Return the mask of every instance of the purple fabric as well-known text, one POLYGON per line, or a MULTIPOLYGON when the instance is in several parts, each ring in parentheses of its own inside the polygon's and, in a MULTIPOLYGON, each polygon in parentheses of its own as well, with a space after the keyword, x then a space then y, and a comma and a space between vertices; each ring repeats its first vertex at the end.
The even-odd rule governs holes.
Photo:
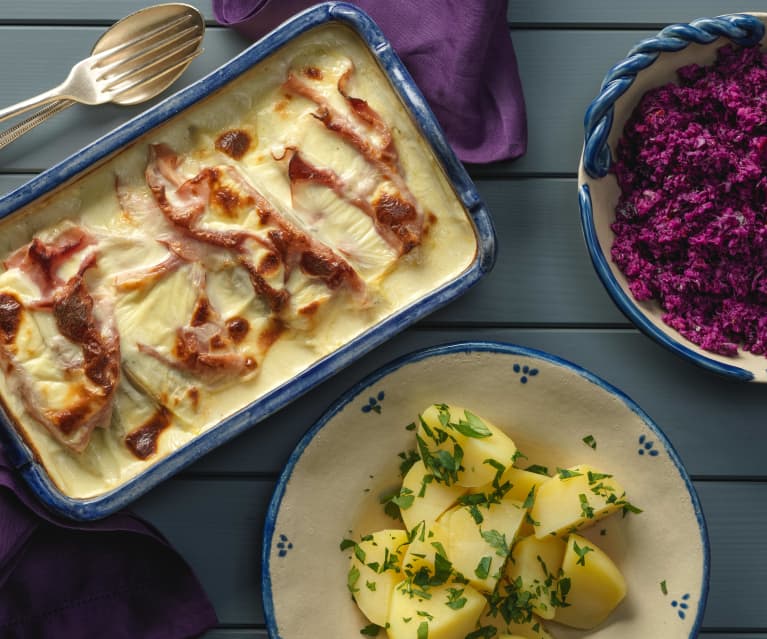
POLYGON ((122 512, 100 521, 84 524, 62 520, 45 511, 10 466, 0 445, 0 637, 7 639, 176 639, 195 637, 217 623, 215 612, 192 571, 156 529, 131 514, 122 512))
MULTIPOLYGON (((525 107, 516 60, 506 21, 508 0, 349 0, 373 17, 390 41, 427 99, 457 155, 463 161, 477 163, 516 158, 525 152, 527 143, 525 107)), ((212 0, 214 14, 219 23, 232 26, 251 39, 259 38, 295 13, 317 3, 310 0, 212 0)))

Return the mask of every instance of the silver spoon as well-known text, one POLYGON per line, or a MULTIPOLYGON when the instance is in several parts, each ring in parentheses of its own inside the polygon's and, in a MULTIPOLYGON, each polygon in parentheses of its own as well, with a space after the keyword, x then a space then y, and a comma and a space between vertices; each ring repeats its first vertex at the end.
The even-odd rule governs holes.
POLYGON ((93 48, 91 56, 76 65, 65 82, 55 89, 0 111, 0 120, 43 104, 47 104, 31 116, 0 133, 0 149, 50 117, 79 101, 88 104, 111 102, 123 105, 130 105, 151 99, 163 91, 179 77, 194 58, 202 52, 201 44, 205 28, 204 20, 195 7, 179 3, 168 3, 145 8, 118 21, 100 37, 93 48))

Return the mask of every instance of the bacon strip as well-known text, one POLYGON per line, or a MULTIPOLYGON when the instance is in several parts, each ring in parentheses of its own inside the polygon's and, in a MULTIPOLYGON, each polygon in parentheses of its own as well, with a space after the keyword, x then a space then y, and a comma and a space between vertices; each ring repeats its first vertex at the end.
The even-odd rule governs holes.
POLYGON ((403 201, 393 195, 382 194, 371 203, 365 197, 352 193, 348 186, 340 176, 331 169, 316 167, 309 162, 296 150, 290 159, 288 171, 291 187, 291 191, 294 195, 297 187, 304 183, 312 183, 329 188, 340 198, 361 211, 372 219, 377 232, 386 242, 401 254, 406 253, 420 243, 420 234, 414 231, 413 224, 418 218, 417 210, 408 201, 403 201))
POLYGON ((27 412, 63 444, 78 452, 85 449, 95 428, 108 426, 111 420, 116 390, 120 377, 120 348, 119 337, 112 315, 104 303, 96 313, 95 301, 82 276, 96 261, 96 254, 92 252, 85 255, 75 275, 64 283, 58 275, 58 268, 67 259, 90 244, 90 237, 80 229, 74 227, 64 231, 48 244, 38 238, 12 255, 6 262, 7 268, 19 268, 38 284, 44 297, 25 306, 10 292, 0 293, 0 361, 21 398, 27 412), (46 405, 34 381, 17 357, 23 345, 17 344, 19 326, 23 315, 31 309, 52 313, 59 333, 81 350, 81 360, 61 362, 61 366, 66 370, 69 403, 63 407, 46 405))
POLYGON ((28 244, 15 251, 2 263, 6 269, 17 268, 29 276, 38 287, 43 298, 48 298, 52 293, 54 288, 64 284, 58 274, 59 268, 74 255, 87 247, 96 243, 95 238, 79 227, 73 226, 65 229, 50 242, 46 243, 36 237, 28 244))
MULTIPOLYGON (((311 82, 311 76, 289 72, 283 88, 287 91, 305 98, 316 104, 318 108, 314 116, 330 131, 338 135, 353 147, 379 174, 382 182, 390 183, 390 188, 372 204, 377 229, 388 243, 395 238, 401 254, 407 253, 420 244, 424 222, 423 212, 409 189, 400 169, 396 149, 390 128, 383 119, 366 101, 348 95, 347 86, 354 69, 351 65, 337 82, 337 89, 349 107, 348 113, 341 113, 311 82), (365 130, 379 134, 380 144, 374 144, 369 137, 362 135, 365 130)), ((314 167, 315 176, 326 178, 319 169, 314 167)))
POLYGON ((247 329, 241 325, 233 332, 212 305, 206 294, 206 280, 205 271, 200 267, 195 267, 192 284, 200 292, 188 325, 176 329, 176 340, 173 357, 167 357, 149 345, 138 343, 138 349, 169 366, 191 374, 213 385, 234 377, 244 377, 254 372, 259 364, 251 353, 237 352, 236 346, 242 339, 247 329))
POLYGON ((306 276, 319 279, 331 290, 344 286, 358 293, 364 290, 365 284, 348 262, 323 243, 316 240, 290 222, 271 205, 246 179, 235 167, 227 165, 203 169, 197 176, 182 182, 173 192, 171 188, 181 180, 177 176, 167 177, 168 166, 179 166, 178 160, 169 160, 167 156, 175 156, 174 152, 164 144, 151 147, 149 164, 146 171, 147 182, 160 208, 167 218, 195 240, 230 250, 248 271, 255 291, 277 314, 285 307, 289 293, 286 288, 276 289, 268 283, 259 265, 253 264, 249 257, 247 242, 253 241, 270 252, 284 268, 284 285, 294 269, 299 267, 306 276), (202 222, 203 214, 212 206, 219 207, 235 220, 246 217, 249 212, 256 211, 259 226, 252 230, 224 230, 207 227, 202 222))

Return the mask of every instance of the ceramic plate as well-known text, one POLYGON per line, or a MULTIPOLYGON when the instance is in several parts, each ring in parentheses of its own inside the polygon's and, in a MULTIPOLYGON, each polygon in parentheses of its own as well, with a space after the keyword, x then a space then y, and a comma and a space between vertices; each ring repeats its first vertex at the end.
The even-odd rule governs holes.
POLYGON ((645 413, 626 395, 580 367, 545 353, 502 343, 475 342, 452 344, 413 353, 382 368, 345 393, 308 432, 293 453, 279 481, 267 515, 263 548, 263 592, 268 631, 272 639, 297 639, 323 637, 358 639, 366 622, 347 592, 348 553, 339 549, 341 540, 395 525, 383 512, 377 497, 399 485, 399 453, 415 448, 414 433, 404 428, 431 403, 451 403, 469 408, 507 431, 529 462, 555 468, 587 463, 619 478, 632 502, 644 510, 640 515, 612 516, 587 531, 616 562, 629 584, 627 597, 604 625, 587 633, 549 623, 548 630, 557 639, 592 637, 603 639, 689 638, 696 637, 704 611, 708 582, 709 558, 705 523, 694 488, 670 442, 645 413), (583 442, 591 434, 596 449, 583 442))

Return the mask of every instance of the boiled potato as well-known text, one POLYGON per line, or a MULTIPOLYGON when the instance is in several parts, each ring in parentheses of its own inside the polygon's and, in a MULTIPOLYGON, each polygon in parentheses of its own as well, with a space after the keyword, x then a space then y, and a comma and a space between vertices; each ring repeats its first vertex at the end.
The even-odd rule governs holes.
POLYGON ((498 634, 493 636, 496 637, 510 634, 513 636, 517 636, 527 639, 554 639, 546 630, 540 618, 533 614, 529 614, 529 619, 517 621, 512 620, 507 623, 498 611, 493 615, 489 608, 486 608, 477 625, 477 628, 491 627, 495 628, 498 634))
POLYGON ((591 525, 600 519, 622 508, 625 503, 624 499, 625 491, 611 475, 602 473, 589 465, 580 465, 569 469, 560 470, 558 474, 541 483, 536 490, 535 502, 531 509, 530 514, 535 523, 535 534, 539 539, 552 535, 564 537, 571 532, 591 525))
POLYGON ((448 485, 434 481, 433 476, 426 468, 423 462, 419 460, 414 463, 405 475, 399 497, 412 498, 412 504, 406 507, 400 506, 400 513, 406 528, 410 531, 420 522, 424 522, 428 529, 435 520, 454 504, 459 497, 466 493, 467 489, 457 485, 448 485))
POLYGON ((506 574, 510 583, 515 584, 518 588, 531 594, 531 603, 536 613, 543 619, 550 619, 554 617, 555 609, 551 602, 550 592, 556 589, 556 578, 561 567, 567 544, 563 540, 551 536, 544 539, 538 539, 532 536, 519 540, 513 547, 509 561, 506 567, 506 574))
POLYGON ((489 484, 495 476, 498 469, 486 460, 492 460, 506 468, 511 467, 516 451, 516 445, 505 433, 489 422, 462 408, 443 404, 430 405, 423 413, 416 433, 431 453, 443 451, 450 455, 454 455, 456 443, 462 449, 461 470, 449 478, 451 483, 470 488, 489 484))
POLYGON ((372 622, 382 626, 388 618, 391 594, 395 585, 402 580, 401 565, 408 541, 407 531, 395 529, 384 529, 366 536, 355 548, 352 554, 349 578, 349 585, 353 596, 363 614, 372 622))
MULTIPOLYGON (((470 494, 482 493, 490 495, 500 490, 506 490, 505 496, 526 503, 529 499, 533 499, 538 486, 547 480, 549 476, 509 466, 497 479, 494 478, 492 482, 483 486, 469 489, 470 494)), ((535 533, 530 519, 526 517, 519 531, 520 536, 528 536, 535 533)))
POLYGON ((557 608, 554 619, 560 623, 580 629, 591 629, 602 623, 626 595, 626 584, 624 578, 612 560, 591 541, 576 534, 570 534, 562 565, 561 579, 569 578, 570 588, 566 598, 567 607, 557 608))
POLYGON ((468 585, 451 583, 428 587, 428 598, 421 596, 410 587, 407 582, 402 582, 394 588, 389 612, 387 632, 390 639, 420 639, 424 637, 431 639, 463 639, 474 629, 486 603, 484 596, 468 585))
POLYGON ((481 592, 492 592, 501 575, 514 538, 526 513, 520 501, 504 498, 498 503, 489 505, 457 506, 446 513, 442 520, 448 531, 448 543, 447 554, 455 569, 467 579, 471 585, 481 592))

